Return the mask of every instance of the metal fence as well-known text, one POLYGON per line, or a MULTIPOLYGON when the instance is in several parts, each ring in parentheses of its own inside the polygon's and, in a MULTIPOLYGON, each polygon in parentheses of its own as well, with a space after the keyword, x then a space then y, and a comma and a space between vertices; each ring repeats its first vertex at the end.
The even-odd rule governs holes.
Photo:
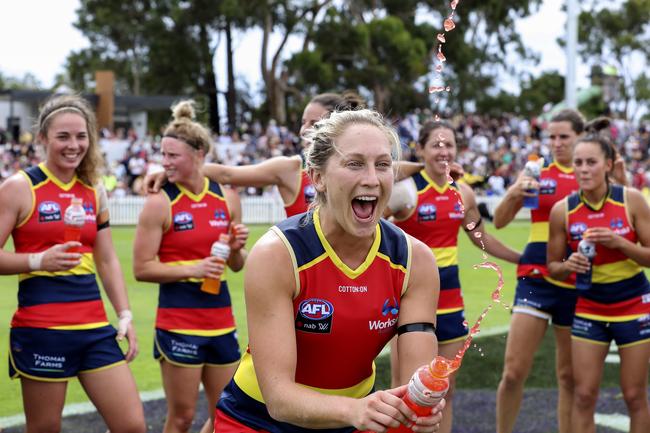
MULTIPOLYGON (((243 222, 246 224, 274 224, 284 219, 285 217, 284 207, 279 197, 270 197, 266 196, 260 197, 255 196, 253 197, 242 197, 242 204, 243 222)), ((109 199, 109 207, 112 225, 133 225, 137 224, 139 214, 144 204, 145 197, 135 196, 127 196, 129 197, 113 198, 109 199)), ((501 197, 477 197, 478 203, 485 202, 491 214, 501 200, 501 197)), ((523 209, 517 214, 517 219, 529 219, 529 212, 527 209, 523 209)))

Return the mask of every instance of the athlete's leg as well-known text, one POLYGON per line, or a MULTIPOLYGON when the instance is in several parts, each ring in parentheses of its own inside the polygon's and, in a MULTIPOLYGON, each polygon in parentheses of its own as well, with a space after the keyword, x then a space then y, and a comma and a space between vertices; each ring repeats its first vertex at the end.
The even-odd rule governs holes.
POLYGON ((509 433, 513 431, 522 400, 524 385, 532 367, 534 355, 539 346, 548 326, 548 320, 543 318, 520 312, 514 312, 511 317, 510 326, 507 338, 503 372, 497 391, 496 413, 497 433, 509 433))
POLYGON ((191 367, 185 367, 172 364, 165 360, 161 360, 161 367, 163 386, 166 395, 168 412, 163 431, 165 433, 184 433, 190 430, 194 416, 203 366, 191 367))
POLYGON ((604 360, 608 352, 609 344, 596 341, 586 341, 572 338, 572 359, 574 382, 574 392, 571 419, 573 433, 595 433, 595 427, 594 414, 599 392, 599 387, 604 367, 604 360))
POLYGON ((223 389, 233 376, 235 371, 237 368, 237 364, 231 364, 233 365, 219 366, 205 366, 203 369, 202 380, 208 404, 208 412, 210 416, 201 429, 200 433, 212 433, 214 424, 214 416, 216 405, 223 389))
POLYGON ((143 408, 134 379, 128 365, 124 363, 104 369, 92 371, 81 372, 78 377, 82 386, 106 423, 111 433, 142 433, 146 432, 143 408))
POLYGON ((627 406, 630 418, 630 433, 636 433, 647 432, 650 427, 650 412, 648 404, 647 386, 648 382, 648 363, 650 359, 650 342, 646 342, 639 344, 635 344, 619 348, 619 352, 621 361, 620 370, 620 375, 621 387, 624 399, 627 406))
MULTIPOLYGON (((450 433, 452 428, 453 414, 453 395, 455 387, 455 378, 457 373, 454 373, 449 377, 450 383, 449 391, 445 397, 446 405, 443 411, 443 416, 438 433, 450 433)), ((440 355, 448 359, 454 359, 464 342, 461 340, 455 342, 439 344, 439 348, 438 351, 440 355)))
POLYGON ((67 382, 51 382, 39 381, 27 378, 20 376, 24 410, 26 419, 26 433, 58 433, 61 429, 61 418, 64 405, 67 386, 67 382))
POLYGON ((556 349, 555 365, 558 388, 558 397, 557 412, 559 433, 571 433, 571 412, 574 387, 573 375, 571 357, 571 327, 554 326, 556 349))

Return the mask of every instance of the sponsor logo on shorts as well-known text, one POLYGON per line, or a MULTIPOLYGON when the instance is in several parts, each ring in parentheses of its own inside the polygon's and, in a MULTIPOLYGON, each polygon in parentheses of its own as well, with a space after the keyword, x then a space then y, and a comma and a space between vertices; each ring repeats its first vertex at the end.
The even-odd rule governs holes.
POLYGON ((38 222, 46 222, 61 221, 61 209, 59 204, 55 202, 51 201, 45 201, 40 203, 38 207, 38 222))
POLYGON ((65 356, 59 355, 44 355, 36 353, 33 353, 33 365, 32 369, 38 371, 61 372, 63 371, 66 360, 65 356))
POLYGON ((194 359, 198 358, 198 349, 199 349, 197 344, 180 341, 174 340, 176 339, 171 339, 171 350, 174 357, 189 358, 194 359))
POLYGON ((329 334, 331 332, 334 310, 332 303, 326 300, 318 298, 312 298, 302 301, 299 305, 297 315, 295 321, 295 328, 305 332, 329 334))
POLYGON ((550 195, 555 194, 557 187, 557 183, 554 179, 548 178, 542 178, 540 181, 540 185, 539 194, 546 195, 550 195))
POLYGON ((436 219, 437 211, 437 207, 433 204, 429 203, 426 203, 419 206, 417 211, 418 217, 418 222, 435 221, 436 219))
POLYGON ((174 231, 183 231, 190 230, 194 229, 194 222, 192 214, 188 212, 179 212, 173 216, 173 221, 174 231))

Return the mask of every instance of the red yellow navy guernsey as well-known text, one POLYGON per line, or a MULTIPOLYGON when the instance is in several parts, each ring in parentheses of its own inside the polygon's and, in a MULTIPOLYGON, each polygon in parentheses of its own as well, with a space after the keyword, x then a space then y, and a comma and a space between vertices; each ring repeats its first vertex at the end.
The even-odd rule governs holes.
MULTIPOLYGON (((575 316, 584 318, 612 322, 635 320, 650 313, 650 285, 641 267, 619 251, 597 244, 592 266, 592 285, 588 290, 579 290, 575 316)), ((591 206, 579 193, 575 193, 567 198, 567 241, 572 251, 576 251, 579 242, 587 229, 597 227, 606 227, 633 243, 637 243, 637 235, 631 224, 625 202, 626 188, 619 185, 610 185, 608 193, 602 204, 591 206)))
MULTIPOLYGON (((186 265, 198 262, 210 255, 211 244, 218 239, 220 234, 228 232, 231 218, 221 187, 216 183, 205 178, 203 190, 198 194, 194 194, 178 184, 168 183, 161 189, 170 201, 169 227, 163 233, 158 254, 159 261, 168 265, 186 265)), ((188 335, 213 336, 226 334, 235 330, 235 322, 231 307, 231 301, 224 273, 221 279, 220 291, 218 296, 200 291, 202 280, 193 278, 176 282, 160 284, 159 299, 155 328, 188 335)))
POLYGON ((418 200, 414 212, 405 220, 396 222, 396 225, 412 236, 429 246, 433 252, 439 269, 441 289, 437 309, 437 315, 441 315, 453 313, 463 310, 464 306, 460 283, 458 267, 458 234, 465 215, 461 193, 456 183, 439 186, 423 170, 412 176, 418 192, 418 200))
POLYGON ((307 211, 316 194, 315 190, 313 186, 306 170, 302 169, 300 173, 300 183, 298 191, 294 200, 291 204, 285 206, 285 210, 287 217, 290 217, 307 211))
POLYGON ((96 279, 93 252, 97 231, 97 220, 98 198, 96 190, 75 177, 68 183, 61 182, 42 163, 37 166, 29 168, 21 172, 29 180, 32 197, 32 204, 30 214, 13 229, 12 236, 16 253, 37 253, 64 242, 64 225, 63 216, 73 197, 81 198, 86 214, 86 220, 81 233, 81 247, 82 259, 79 265, 69 270, 53 272, 37 271, 19 274, 18 309, 12 318, 11 327, 42 328, 64 330, 92 329, 109 325, 96 279))
POLYGON ((555 203, 578 190, 578 184, 572 167, 566 167, 556 162, 545 162, 540 174, 539 205, 537 209, 531 210, 531 227, 528 242, 522 254, 517 269, 517 278, 543 278, 555 285, 566 288, 575 288, 575 277, 573 273, 566 281, 560 281, 550 278, 546 263, 547 245, 549 233, 549 218, 551 209, 555 203))
MULTIPOLYGON (((321 231, 318 211, 292 216, 272 229, 283 242, 291 255, 297 289, 293 300, 297 349, 296 382, 325 394, 361 398, 372 392, 375 379, 374 359, 396 332, 401 297, 407 286, 411 263, 411 244, 403 231, 383 219, 377 226, 374 241, 364 262, 354 270, 340 260, 321 231)), ((256 377, 251 353, 246 351, 233 379, 225 389, 218 404, 218 409, 230 417, 250 427, 276 433, 282 432, 299 433, 316 431, 324 433, 354 432, 352 427, 335 429, 313 430, 275 421, 268 414, 256 377)))

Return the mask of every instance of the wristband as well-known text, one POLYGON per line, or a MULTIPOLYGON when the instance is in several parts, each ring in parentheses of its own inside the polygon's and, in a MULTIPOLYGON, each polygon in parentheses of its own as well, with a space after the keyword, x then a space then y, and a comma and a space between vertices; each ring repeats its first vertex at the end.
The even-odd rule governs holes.
POLYGON ((435 334, 436 328, 434 324, 429 322, 418 322, 416 323, 411 323, 399 326, 397 329, 398 336, 409 332, 426 332, 435 334))
POLYGON ((41 269, 44 252, 40 252, 42 253, 32 253, 28 254, 28 266, 30 271, 37 271, 41 269))

